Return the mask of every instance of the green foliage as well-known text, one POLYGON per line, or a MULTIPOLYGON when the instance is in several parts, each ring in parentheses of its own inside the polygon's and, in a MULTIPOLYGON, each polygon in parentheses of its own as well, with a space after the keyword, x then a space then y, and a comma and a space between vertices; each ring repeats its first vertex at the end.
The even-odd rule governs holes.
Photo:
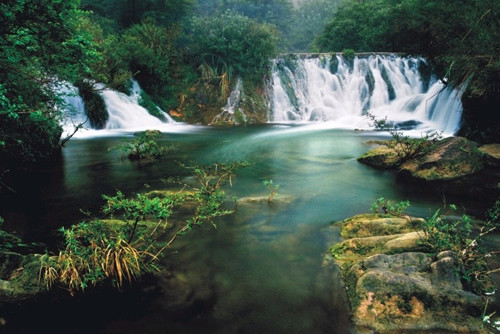
POLYGON ((395 215, 399 216, 404 214, 406 210, 410 205, 409 201, 402 201, 395 203, 391 200, 385 199, 384 197, 380 197, 373 203, 371 208, 371 212, 375 214, 395 215))
POLYGON ((156 117, 163 121, 167 120, 164 114, 157 106, 153 100, 146 92, 142 91, 140 92, 139 105, 140 105, 146 109, 151 115, 156 117))
MULTIPOLYGON (((477 293, 491 292, 494 288, 494 284, 489 274, 494 271, 498 271, 498 269, 490 270, 488 259, 492 253, 497 253, 497 251, 487 252, 483 246, 484 240, 484 236, 496 230, 500 225, 498 215, 500 204, 498 200, 490 212, 489 220, 477 230, 473 228, 472 220, 469 216, 464 215, 458 220, 449 218, 438 209, 432 216, 427 219, 423 226, 423 236, 420 243, 429 250, 439 252, 437 251, 451 250, 457 253, 464 268, 462 275, 463 281, 470 290, 477 293)), ((449 209, 454 210, 456 206, 450 205, 449 209)))
POLYGON ((56 83, 61 80, 74 82, 78 79, 90 74, 90 66, 100 58, 86 32, 80 29, 80 25, 86 14, 78 9, 79 0, 66 1, 30 0, 12 0, 1 2, 0 7, 0 79, 2 85, 0 89, 0 142, 2 142, 0 155, 2 160, 25 165, 51 160, 58 151, 58 142, 62 133, 57 121, 60 115, 57 106, 60 100, 54 90, 56 83))
POLYGON ((376 129, 388 132, 392 136, 392 140, 386 143, 387 146, 395 151, 399 159, 397 163, 401 164, 410 159, 426 153, 427 152, 432 149, 434 143, 442 138, 441 133, 434 131, 428 131, 419 138, 412 138, 395 128, 387 121, 387 117, 384 119, 378 119, 371 113, 367 112, 365 116, 371 120, 373 125, 376 129))
POLYGON ((268 203, 270 203, 272 202, 275 195, 276 195, 279 188, 279 184, 275 184, 274 185, 273 180, 264 180, 263 183, 263 185, 267 188, 269 192, 268 199, 268 203))
POLYGON ((4 219, 0 216, 0 251, 10 251, 14 248, 15 248, 20 244, 22 244, 22 239, 17 236, 9 233, 5 231, 1 228, 3 223, 4 223, 4 219))
POLYGON ((246 17, 228 12, 212 17, 193 17, 191 24, 191 41, 190 46, 192 54, 200 58, 200 65, 207 64, 217 72, 220 76, 224 74, 228 75, 230 79, 238 75, 248 78, 261 78, 268 65, 268 60, 274 56, 277 42, 275 28, 267 24, 260 24, 246 17))
POLYGON ((157 159, 164 155, 164 154, 175 147, 171 146, 166 146, 158 143, 158 139, 161 135, 160 131, 153 130, 149 130, 136 134, 136 138, 123 145, 118 148, 126 153, 128 158, 131 160, 138 160, 150 158, 155 158, 157 159))
POLYGON ((137 199, 126 199, 124 195, 119 190, 115 196, 102 195, 106 202, 106 203, 102 210, 106 214, 112 215, 117 214, 121 214, 124 220, 133 222, 128 239, 129 244, 133 240, 136 232, 139 221, 144 220, 149 217, 150 217, 156 220, 166 220, 172 213, 173 208, 184 200, 183 196, 179 195, 173 195, 163 198, 157 197, 151 198, 143 194, 137 194, 137 199))
POLYGON ((143 274, 157 269, 156 265, 158 258, 153 245, 143 236, 127 242, 128 230, 122 224, 113 225, 96 220, 89 222, 82 222, 67 229, 61 228, 64 237, 65 247, 57 256, 46 255, 41 258, 40 279, 44 281, 48 289, 55 283, 68 289, 71 294, 78 290, 83 290, 90 286, 95 286, 107 280, 120 289, 126 281, 131 282, 143 274))
POLYGON ((355 55, 355 51, 352 49, 345 49, 343 50, 342 51, 342 55, 346 60, 350 60, 354 59, 355 55))
POLYGON ((84 102, 84 106, 85 112, 88 118, 91 127, 96 129, 100 129, 104 128, 109 117, 107 110, 106 105, 103 98, 94 87, 93 83, 86 81, 80 81, 75 84, 78 89, 80 95, 84 102))
POLYGON ((209 165, 203 164, 195 164, 186 168, 193 171, 197 185, 192 185, 184 184, 184 187, 189 187, 196 191, 192 197, 197 203, 197 207, 193 217, 186 221, 186 225, 177 232, 167 244, 170 245, 179 235, 183 235, 186 231, 191 230, 194 225, 201 225, 204 223, 211 223, 214 228, 218 228, 213 220, 218 217, 227 215, 233 213, 233 210, 223 209, 224 191, 220 188, 228 183, 232 185, 232 178, 240 168, 249 166, 250 164, 246 162, 232 162, 230 163, 214 163, 209 165))

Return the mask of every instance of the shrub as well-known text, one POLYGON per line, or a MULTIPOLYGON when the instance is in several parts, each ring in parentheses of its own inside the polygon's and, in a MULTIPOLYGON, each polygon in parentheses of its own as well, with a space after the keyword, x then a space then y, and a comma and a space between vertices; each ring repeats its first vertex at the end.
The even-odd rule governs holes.
MULTIPOLYGON (((472 220, 469 216, 463 215, 459 220, 451 219, 442 213, 439 209, 424 223, 423 228, 424 235, 421 240, 421 244, 431 251, 438 251, 451 250, 457 253, 464 267, 462 278, 466 286, 472 291, 478 293, 490 292, 494 289, 494 284, 489 274, 500 269, 491 270, 489 266, 488 259, 491 255, 499 251, 486 251, 483 245, 484 240, 484 236, 496 230, 500 225, 498 218, 500 205, 500 201, 497 201, 489 213, 489 218, 487 222, 477 230, 472 227, 472 220)), ((449 205, 451 210, 457 209, 454 205, 449 205)))
POLYGON ((387 118, 383 119, 378 119, 371 113, 367 112, 366 115, 372 122, 372 124, 376 129, 388 132, 392 136, 392 140, 386 143, 387 146, 395 151, 399 159, 399 165, 411 158, 424 154, 433 148, 431 145, 442 138, 441 132, 430 131, 426 132, 421 138, 411 138, 391 125, 387 120, 387 118))
POLYGON ((393 215, 402 215, 405 211, 410 205, 409 201, 402 201, 395 203, 391 200, 386 199, 383 197, 381 197, 373 203, 371 208, 371 212, 375 214, 380 214, 378 213, 393 215))
POLYGON ((127 157, 131 160, 139 160, 149 158, 155 158, 157 159, 170 150, 175 148, 172 146, 168 146, 162 145, 158 143, 158 139, 161 135, 160 131, 152 130, 147 131, 136 134, 136 138, 130 141, 126 144, 119 146, 119 149, 126 153, 127 157))
POLYGON ((264 179, 263 184, 269 191, 268 199, 268 203, 271 203, 279 188, 279 184, 273 184, 273 180, 265 180, 264 179))

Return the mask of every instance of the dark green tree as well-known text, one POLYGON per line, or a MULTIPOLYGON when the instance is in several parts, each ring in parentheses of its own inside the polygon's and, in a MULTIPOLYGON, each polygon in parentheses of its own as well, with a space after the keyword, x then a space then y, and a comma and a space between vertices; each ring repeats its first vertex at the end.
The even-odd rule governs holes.
POLYGON ((192 19, 191 46, 192 54, 197 56, 200 60, 200 65, 206 64, 217 71, 221 75, 225 73, 232 77, 239 75, 246 77, 256 76, 261 77, 268 64, 270 58, 275 55, 277 39, 277 32, 273 26, 266 24, 261 24, 244 16, 227 11, 221 15, 213 17, 196 17, 192 19))
POLYGON ((99 59, 99 55, 93 48, 88 35, 80 27, 84 13, 79 10, 79 0, 62 1, 36 0, 5 0, 0 5, 0 88, 0 161, 7 163, 26 164, 49 160, 59 151, 59 141, 62 130, 59 124, 60 115, 57 106, 60 100, 55 92, 55 85, 62 80, 73 82, 82 77, 90 74, 89 65, 99 59))

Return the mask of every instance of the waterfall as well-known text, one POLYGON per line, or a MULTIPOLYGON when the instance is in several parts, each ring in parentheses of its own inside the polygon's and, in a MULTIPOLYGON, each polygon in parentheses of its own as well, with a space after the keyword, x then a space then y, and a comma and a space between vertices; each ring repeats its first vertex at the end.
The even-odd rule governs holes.
POLYGON ((242 96, 242 90, 243 86, 241 78, 238 77, 237 81, 235 86, 231 92, 227 100, 226 104, 221 112, 215 116, 211 123, 214 124, 235 123, 233 124, 245 123, 247 118, 243 111, 240 108, 240 104, 242 96))
MULTIPOLYGON (((75 137, 100 135, 113 133, 117 131, 127 132, 136 131, 142 131, 150 129, 155 129, 165 132, 173 132, 182 130, 175 126, 180 124, 172 119, 169 115, 157 106, 159 113, 163 115, 164 121, 151 115, 146 109, 139 104, 141 92, 141 88, 136 81, 132 81, 132 88, 129 95, 107 88, 101 84, 95 84, 104 100, 109 117, 104 129, 100 130, 89 129, 88 123, 84 125, 84 129, 79 130, 75 137)), ((58 92, 62 93, 65 102, 65 106, 63 112, 63 126, 64 132, 63 137, 73 132, 76 125, 85 122, 87 117, 84 108, 84 102, 78 94, 78 89, 69 84, 65 84, 58 88, 58 92)))
MULTIPOLYGON (((129 95, 106 88, 101 91, 109 114, 109 118, 106 124, 105 129, 109 130, 114 129, 124 129, 138 131, 138 130, 157 129, 164 127, 165 123, 158 118, 152 115, 143 107, 139 105, 139 101, 141 89, 136 81, 133 81, 133 84, 130 96, 129 95)), ((166 113, 159 109, 169 124, 176 122, 166 113)))
POLYGON ((380 119, 386 118, 403 129, 412 128, 416 130, 432 130, 441 131, 447 135, 452 135, 459 127, 462 109, 460 100, 461 92, 447 87, 433 75, 426 75, 422 69, 428 69, 426 62, 423 58, 405 58, 395 55, 380 55, 358 56, 351 60, 346 60, 340 55, 324 55, 297 56, 291 55, 278 58, 273 61, 270 95, 270 122, 330 122, 333 127, 352 129, 370 129, 369 120, 364 116, 368 112, 380 119))

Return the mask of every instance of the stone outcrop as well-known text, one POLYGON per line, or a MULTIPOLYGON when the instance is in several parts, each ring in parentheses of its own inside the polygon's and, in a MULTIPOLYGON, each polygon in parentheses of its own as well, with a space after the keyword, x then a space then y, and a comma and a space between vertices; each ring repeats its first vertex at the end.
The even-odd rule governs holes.
POLYGON ((425 253, 420 241, 424 234, 419 229, 425 220, 413 217, 371 214, 363 214, 346 219, 341 224, 341 235, 346 239, 330 248, 325 264, 334 261, 341 266, 352 313, 352 319, 358 332, 396 333, 415 332, 486 332, 481 321, 481 316, 484 306, 484 300, 479 296, 464 289, 460 280, 463 269, 456 253, 449 251, 441 252, 437 254, 425 253))
POLYGON ((403 179, 417 183, 432 190, 472 198, 479 196, 485 200, 491 202, 500 195, 500 174, 498 168, 500 164, 500 144, 487 145, 480 147, 477 143, 461 137, 450 137, 433 143, 429 142, 420 153, 407 157, 387 142, 376 142, 379 146, 367 152, 357 159, 360 162, 378 168, 396 170, 399 176, 403 179))

